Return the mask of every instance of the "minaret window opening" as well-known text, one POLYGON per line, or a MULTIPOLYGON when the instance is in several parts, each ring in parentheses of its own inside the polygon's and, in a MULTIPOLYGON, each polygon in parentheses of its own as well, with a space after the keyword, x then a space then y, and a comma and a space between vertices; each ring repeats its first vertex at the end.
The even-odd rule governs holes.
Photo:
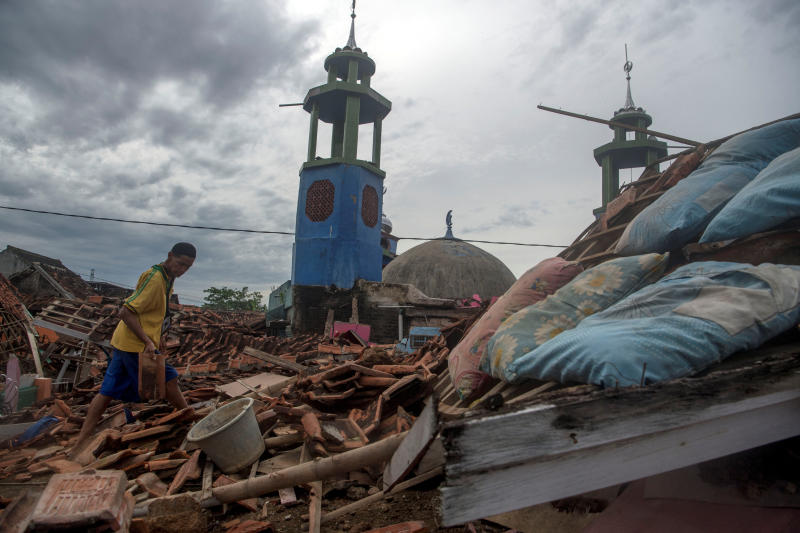
POLYGON ((357 153, 362 155, 361 159, 365 159, 371 161, 370 155, 372 150, 374 130, 373 124, 364 124, 359 129, 359 133, 357 153))
MULTIPOLYGON (((309 142, 314 147, 313 154, 310 150, 308 156, 308 161, 312 161, 318 159, 336 157, 342 157, 343 143, 343 129, 337 135, 337 139, 333 138, 335 126, 331 124, 320 121, 318 121, 314 132, 315 138, 309 142)), ((376 128, 374 123, 361 125, 358 132, 358 137, 356 157, 362 153, 362 159, 370 162, 379 168, 380 164, 379 159, 376 162, 376 142, 378 147, 380 146, 380 139, 376 140, 375 135, 376 128), (368 159, 364 157, 364 154, 368 155, 368 159)), ((377 157, 379 158, 379 151, 377 157)))
POLYGON ((334 207, 335 185, 329 180, 318 180, 311 184, 306 194, 305 212, 306 216, 313 222, 320 222, 324 221, 333 213, 334 207))
POLYGON ((377 192, 375 188, 369 185, 363 186, 362 195, 362 201, 361 216, 363 223, 369 227, 375 227, 378 221, 378 205, 379 201, 377 192))
POLYGON ((317 135, 318 135, 317 144, 317 150, 313 159, 332 158, 331 149, 331 144, 330 140, 332 139, 333 131, 333 125, 325 122, 319 121, 317 135))

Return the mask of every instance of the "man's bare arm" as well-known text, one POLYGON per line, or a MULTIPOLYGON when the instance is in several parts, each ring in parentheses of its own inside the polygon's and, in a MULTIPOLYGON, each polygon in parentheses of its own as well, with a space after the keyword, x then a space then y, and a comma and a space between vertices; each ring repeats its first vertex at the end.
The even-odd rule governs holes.
POLYGON ((155 358, 155 354, 156 348, 152 340, 146 334, 143 329, 139 320, 138 315, 125 306, 122 306, 119 315, 121 319, 145 345, 143 352, 153 358, 155 358))

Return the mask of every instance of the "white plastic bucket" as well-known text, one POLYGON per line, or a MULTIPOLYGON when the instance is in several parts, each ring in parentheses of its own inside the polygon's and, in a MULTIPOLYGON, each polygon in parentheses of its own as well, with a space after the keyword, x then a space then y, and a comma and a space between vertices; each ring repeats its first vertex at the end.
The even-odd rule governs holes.
POLYGON ((192 427, 188 433, 187 440, 197 444, 213 461, 224 473, 233 473, 252 465, 261 455, 266 448, 252 407, 254 400, 250 398, 241 398, 225 405, 209 414, 192 427))

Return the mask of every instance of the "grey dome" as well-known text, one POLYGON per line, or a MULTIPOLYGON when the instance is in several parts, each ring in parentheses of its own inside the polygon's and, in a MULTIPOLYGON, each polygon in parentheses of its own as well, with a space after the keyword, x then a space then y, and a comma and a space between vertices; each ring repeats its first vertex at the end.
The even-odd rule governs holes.
POLYGON ((502 295, 516 280, 515 276, 499 259, 475 246, 457 239, 441 239, 427 242, 410 249, 393 260, 383 269, 383 282, 409 284, 414 286, 429 297, 456 299, 469 297, 477 293, 484 299, 502 295))

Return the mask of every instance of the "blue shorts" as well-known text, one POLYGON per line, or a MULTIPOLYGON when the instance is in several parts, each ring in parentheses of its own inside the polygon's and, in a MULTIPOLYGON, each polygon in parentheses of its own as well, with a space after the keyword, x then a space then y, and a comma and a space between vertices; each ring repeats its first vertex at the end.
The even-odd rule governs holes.
MULTIPOLYGON (((138 367, 139 353, 122 351, 115 348, 108 366, 99 393, 126 402, 141 402, 138 392, 138 367)), ((165 381, 168 382, 178 377, 176 370, 170 364, 165 364, 165 381)))

